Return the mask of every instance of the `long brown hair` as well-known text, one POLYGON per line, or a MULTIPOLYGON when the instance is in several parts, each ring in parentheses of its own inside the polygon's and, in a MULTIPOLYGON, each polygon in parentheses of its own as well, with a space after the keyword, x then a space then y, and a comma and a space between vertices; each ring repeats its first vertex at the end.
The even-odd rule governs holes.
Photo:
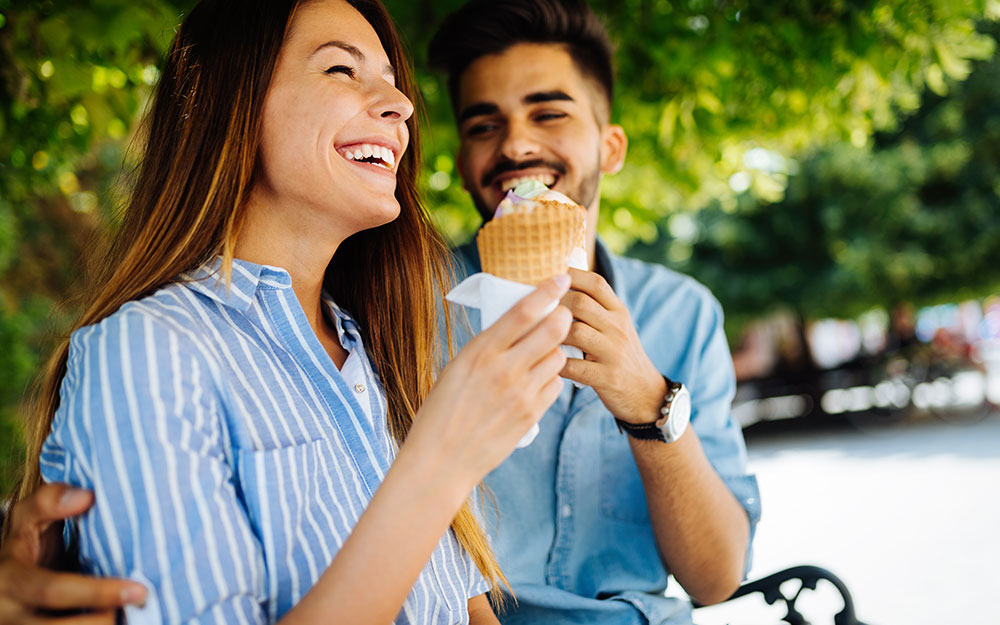
MULTIPOLYGON (((113 234, 108 252, 100 259, 83 313, 73 330, 100 322, 129 301, 146 296, 221 253, 228 278, 234 246, 245 216, 245 202, 255 181, 263 105, 276 61, 296 7, 310 0, 243 0, 238 8, 228 0, 202 0, 183 21, 169 51, 144 127, 145 141, 140 167, 120 228, 113 234)), ((417 120, 407 120, 411 143, 398 168, 396 195, 401 208, 399 217, 388 224, 353 235, 340 245, 325 274, 325 286, 333 298, 357 319, 369 354, 384 384, 387 397, 389 429, 400 444, 405 440, 414 415, 429 391, 442 358, 438 330, 439 306, 447 306, 440 298, 450 280, 447 251, 420 202, 416 183, 420 158, 417 120)), ((60 401, 59 388, 67 367, 68 339, 62 339, 44 370, 28 412, 26 464, 15 500, 23 499, 41 485, 39 455, 60 401)), ((419 102, 408 57, 389 15, 379 0, 347 0, 373 26, 396 72, 397 87, 413 102, 419 102)), ((495 591, 509 586, 468 501, 459 510, 450 527, 495 591)))

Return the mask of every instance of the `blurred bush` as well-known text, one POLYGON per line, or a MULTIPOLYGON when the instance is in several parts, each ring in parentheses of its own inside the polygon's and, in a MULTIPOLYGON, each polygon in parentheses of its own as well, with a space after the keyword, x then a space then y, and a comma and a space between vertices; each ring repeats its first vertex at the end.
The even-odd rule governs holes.
MULTIPOLYGON (((635 244, 632 254, 653 260, 664 260, 706 282, 723 302, 732 335, 748 320, 778 309, 792 310, 802 319, 836 316, 852 318, 876 305, 890 310, 900 303, 923 305, 981 297, 1000 291, 1000 175, 1000 56, 971 64, 968 80, 952 85, 946 95, 926 93, 918 110, 900 116, 894 130, 875 134, 864 146, 836 142, 810 151, 797 162, 782 198, 772 203, 745 191, 734 204, 718 199, 693 215, 680 214, 658 225, 661 236, 654 244, 635 244)), ((981 32, 1000 39, 1000 24, 983 21, 981 32)))
MULTIPOLYGON (((918 288, 944 296, 953 288, 980 288, 994 283, 988 242, 1000 184, 996 168, 997 116, 992 34, 975 28, 1000 15, 999 0, 674 0, 595 0, 592 4, 606 19, 618 46, 619 85, 614 114, 632 140, 626 170, 605 182, 601 229, 611 246, 693 272, 715 288, 736 322, 781 301, 828 314, 884 296, 901 297, 918 288)), ((16 407, 50 340, 74 313, 69 299, 82 272, 80 260, 100 226, 114 224, 121 203, 115 183, 139 114, 158 76, 157 65, 189 0, 0 0, 0 491, 8 490, 19 447, 12 424, 16 407)), ((456 140, 442 77, 420 71, 418 76, 428 112, 425 189, 443 232, 455 243, 467 238, 478 221, 460 186, 453 157, 456 140)), ((410 42, 419 69, 435 26, 462 0, 386 0, 410 42)))

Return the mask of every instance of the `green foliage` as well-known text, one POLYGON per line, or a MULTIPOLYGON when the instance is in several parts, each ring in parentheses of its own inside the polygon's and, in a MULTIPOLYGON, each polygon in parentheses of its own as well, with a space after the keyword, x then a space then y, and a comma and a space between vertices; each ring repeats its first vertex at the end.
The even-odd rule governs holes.
MULTIPOLYGON (((773 202, 781 198, 790 172, 749 166, 744 155, 755 147, 790 156, 838 141, 864 147, 874 131, 893 130, 898 114, 916 111, 925 88, 945 94, 950 81, 966 78, 972 60, 988 58, 995 47, 991 38, 975 33, 974 23, 989 12, 1000 13, 996 0, 793 0, 778 2, 683 0, 591 0, 590 4, 606 21, 618 48, 617 63, 619 77, 614 116, 630 135, 629 155, 625 171, 604 181, 601 232, 618 251, 639 240, 649 244, 658 238, 657 222, 672 214, 696 210, 716 200, 735 207, 736 195, 728 182, 734 174, 749 175, 753 195, 773 202)), ((445 190, 429 194, 448 234, 459 240, 468 235, 468 205, 454 171, 434 168, 437 154, 449 154, 456 144, 445 89, 439 76, 421 76, 432 125, 427 174, 452 182, 445 190)), ((460 1, 388 1, 389 6, 414 44, 419 68, 432 27, 460 1)))
MULTIPOLYGON (((977 234, 992 233, 988 217, 996 211, 996 153, 987 148, 999 132, 988 85, 942 96, 994 50, 993 38, 974 32, 975 20, 1000 15, 999 0, 781 0, 593 0, 592 5, 606 18, 618 47, 619 81, 614 116, 630 134, 630 155, 624 172, 605 181, 601 232, 616 250, 632 245, 649 259, 689 266, 719 291, 738 317, 769 306, 776 299, 808 302, 809 311, 840 310, 838 293, 851 292, 855 304, 890 293, 901 298, 913 283, 943 296, 960 285, 950 278, 981 268, 992 252, 977 234), (755 253, 780 250, 766 279, 745 271, 745 284, 761 284, 751 297, 725 280, 755 253), (941 113, 920 112, 902 128, 896 119, 918 110, 928 88, 941 113), (979 123, 964 108, 981 101, 979 123), (791 257, 802 271, 782 269, 791 257), (791 157, 809 153, 799 168, 791 157), (953 269, 941 271, 942 256, 953 269), (989 163, 977 174, 974 163, 989 163)), ((73 293, 81 256, 97 226, 114 221, 118 204, 113 183, 179 16, 194 0, 0 0, 0 372, 0 492, 11 484, 4 476, 17 450, 10 437, 16 404, 46 351, 48 328, 63 329, 74 310, 55 307, 73 293)), ((444 233, 456 243, 470 234, 479 220, 461 188, 453 156, 457 143, 442 76, 417 72, 427 109, 424 180, 427 198, 444 233)), ((417 67, 424 67, 427 43, 442 18, 464 0, 386 0, 413 50, 417 67)))
MULTIPOLYGON (((734 327, 775 307, 791 308, 806 317, 853 316, 875 305, 889 306, 904 300, 918 305, 986 295, 1000 287, 1000 219, 1000 56, 974 64, 969 79, 952 87, 947 96, 928 94, 921 109, 903 119, 894 132, 876 135, 870 147, 834 144, 817 151, 802 161, 799 173, 791 177, 783 200, 770 204, 744 193, 733 210, 719 200, 693 217, 677 217, 683 228, 671 221, 667 231, 675 231, 669 242, 636 247, 634 252, 648 258, 674 257, 679 268, 704 280, 720 298, 734 327)), ((1000 37, 1000 27, 990 22, 983 27, 1000 37)))

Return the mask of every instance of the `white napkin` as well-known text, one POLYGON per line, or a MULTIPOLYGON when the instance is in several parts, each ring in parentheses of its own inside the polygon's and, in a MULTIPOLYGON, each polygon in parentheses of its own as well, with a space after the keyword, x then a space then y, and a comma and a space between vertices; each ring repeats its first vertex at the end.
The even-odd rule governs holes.
MULTIPOLYGON (((536 287, 500 278, 488 273, 477 273, 468 277, 450 291, 446 296, 447 300, 467 307, 479 309, 481 314, 481 331, 487 329, 520 300, 533 291, 536 287)), ((531 443, 540 431, 536 423, 532 428, 517 444, 517 448, 525 447, 531 443)), ((583 359, 583 353, 576 347, 563 345, 561 348, 567 357, 583 359)), ((554 310, 558 303, 554 301, 545 314, 554 310)), ((573 382, 578 388, 582 385, 573 382)))

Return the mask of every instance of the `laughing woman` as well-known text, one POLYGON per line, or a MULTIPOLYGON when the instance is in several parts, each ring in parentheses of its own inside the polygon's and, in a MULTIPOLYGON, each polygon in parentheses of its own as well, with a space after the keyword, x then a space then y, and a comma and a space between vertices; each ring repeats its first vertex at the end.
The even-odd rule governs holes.
POLYGON ((95 491, 96 506, 68 527, 85 572, 141 580, 150 590, 143 617, 167 623, 390 623, 496 623, 484 592, 506 584, 468 502, 481 477, 502 461, 558 394, 563 357, 558 348, 571 323, 567 309, 545 312, 564 292, 568 280, 554 279, 541 287, 440 371, 436 318, 447 276, 444 249, 418 203, 415 185, 418 159, 411 72, 382 4, 372 0, 203 0, 180 25, 147 119, 144 155, 134 191, 82 320, 51 361, 34 420, 22 498, 45 482, 65 482, 95 491))

